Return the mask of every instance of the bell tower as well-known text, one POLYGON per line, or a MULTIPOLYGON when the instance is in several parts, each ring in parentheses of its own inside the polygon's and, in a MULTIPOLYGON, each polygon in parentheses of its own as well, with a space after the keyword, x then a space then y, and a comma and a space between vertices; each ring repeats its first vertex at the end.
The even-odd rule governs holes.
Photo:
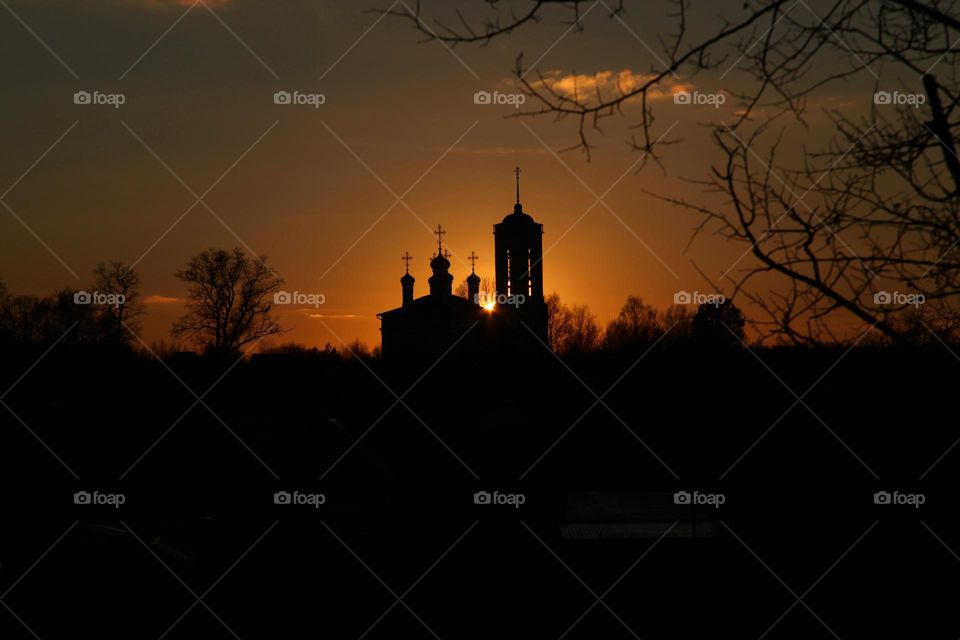
POLYGON ((538 223, 529 214, 524 213, 520 199, 520 167, 514 169, 516 184, 516 200, 513 212, 494 225, 496 286, 498 297, 498 310, 511 314, 528 326, 542 341, 547 342, 547 317, 543 291, 543 252, 542 247, 543 225, 538 223))

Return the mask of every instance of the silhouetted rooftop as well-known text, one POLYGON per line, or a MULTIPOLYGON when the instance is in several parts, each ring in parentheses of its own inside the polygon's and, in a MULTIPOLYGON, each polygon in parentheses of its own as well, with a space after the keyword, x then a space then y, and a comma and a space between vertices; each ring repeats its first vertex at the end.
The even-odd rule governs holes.
POLYGON ((467 310, 477 312, 481 310, 476 304, 465 298, 453 294, 449 295, 424 295, 403 306, 377 314, 378 318, 389 315, 413 315, 458 310, 467 310))
POLYGON ((503 218, 502 224, 514 225, 529 224, 535 224, 535 220, 529 215, 523 212, 522 208, 522 204, 518 203, 514 205, 514 211, 503 218))

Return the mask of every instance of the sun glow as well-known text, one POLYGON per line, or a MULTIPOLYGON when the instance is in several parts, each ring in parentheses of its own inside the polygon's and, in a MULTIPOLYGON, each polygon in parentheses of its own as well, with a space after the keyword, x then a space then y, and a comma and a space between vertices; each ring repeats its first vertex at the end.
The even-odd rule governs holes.
POLYGON ((495 301, 491 301, 483 305, 483 308, 487 311, 493 311, 495 307, 496 303, 495 301))

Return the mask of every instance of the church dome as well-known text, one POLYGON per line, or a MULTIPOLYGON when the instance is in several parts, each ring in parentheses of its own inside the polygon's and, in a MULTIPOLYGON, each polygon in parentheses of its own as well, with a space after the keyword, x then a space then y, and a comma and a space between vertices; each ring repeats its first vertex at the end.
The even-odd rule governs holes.
POLYGON ((481 279, 477 276, 475 272, 472 272, 467 278, 467 282, 470 283, 479 283, 481 279))
POLYGON ((521 203, 516 203, 514 206, 514 211, 506 216, 504 218, 502 222, 505 224, 517 225, 524 224, 531 224, 535 223, 534 219, 529 215, 523 212, 521 203))
POLYGON ((415 280, 413 276, 408 273, 406 273, 400 280, 401 284, 405 284, 403 285, 410 284, 414 284, 415 280))
POLYGON ((447 258, 443 254, 439 253, 434 256, 430 263, 431 268, 435 271, 444 271, 448 270, 451 264, 447 258))

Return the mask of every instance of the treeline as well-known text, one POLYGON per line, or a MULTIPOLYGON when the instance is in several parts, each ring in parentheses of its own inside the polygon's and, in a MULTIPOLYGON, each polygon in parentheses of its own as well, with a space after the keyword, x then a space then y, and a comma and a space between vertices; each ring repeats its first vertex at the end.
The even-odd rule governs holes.
POLYGON ((97 264, 90 286, 85 289, 64 288, 46 297, 11 293, 5 283, 0 280, 0 343, 6 346, 45 347, 58 343, 69 345, 90 345, 116 347, 128 347, 135 339, 140 327, 139 320, 146 308, 140 298, 139 277, 136 271, 119 262, 97 264))
MULTIPOLYGON (((146 311, 140 292, 140 277, 135 269, 121 262, 98 263, 89 287, 82 289, 64 288, 49 296, 13 295, 0 280, 0 346, 25 348, 48 347, 54 344, 93 346, 127 349, 145 347, 140 338, 140 319, 146 311)), ((175 340, 188 342, 197 352, 213 355, 235 355, 246 352, 265 338, 285 332, 271 312, 276 296, 284 281, 267 265, 265 257, 250 257, 240 248, 229 250, 211 248, 192 257, 176 275, 187 287, 186 313, 173 324, 170 333, 175 340)), ((180 347, 160 344, 156 349, 166 355, 180 347)))
MULTIPOLYGON (((175 276, 187 287, 186 311, 171 327, 174 345, 156 344, 148 348, 162 357, 183 349, 181 342, 199 353, 234 357, 259 347, 265 353, 347 359, 357 356, 363 359, 378 359, 381 350, 358 341, 342 347, 313 348, 291 343, 269 348, 265 340, 286 332, 272 312, 284 280, 269 267, 265 257, 250 256, 240 248, 229 250, 212 248, 193 256, 175 276)), ((141 318, 147 310, 141 299, 139 273, 131 267, 117 261, 97 264, 87 289, 62 289, 49 296, 13 295, 0 280, 0 346, 32 349, 56 344, 87 345, 133 350, 145 347, 139 337, 141 318)), ((555 293, 547 297, 549 339, 553 350, 562 355, 644 349, 656 345, 661 348, 695 347, 699 349, 740 348, 746 343, 744 315, 731 300, 718 298, 696 307, 675 305, 661 311, 630 295, 615 318, 603 326, 586 305, 568 304, 555 293)), ((950 325, 949 331, 936 331, 923 307, 900 312, 890 319, 912 344, 935 346, 954 343, 960 332, 959 325, 950 325)), ((888 337, 867 335, 859 344, 890 345, 888 337)))
POLYGON ((308 347, 293 342, 269 347, 264 340, 286 332, 274 315, 273 308, 284 280, 270 268, 265 257, 249 256, 240 247, 229 250, 211 248, 192 257, 175 276, 187 286, 186 311, 169 330, 174 342, 161 341, 148 346, 140 339, 141 319, 147 310, 141 298, 140 278, 135 268, 120 262, 99 263, 95 268, 89 285, 84 288, 63 288, 46 297, 11 293, 4 282, 0 280, 0 348, 33 350, 48 348, 53 345, 111 348, 133 352, 147 350, 163 359, 186 349, 213 356, 237 357, 260 345, 262 353, 336 360, 351 360, 355 355, 365 359, 379 358, 379 347, 371 348, 358 340, 337 349, 328 344, 322 348, 308 347))
POLYGON ((338 348, 335 347, 328 342, 322 347, 309 347, 300 343, 290 342, 274 346, 266 345, 261 352, 265 356, 275 355, 284 356, 290 358, 307 358, 334 361, 350 361, 356 358, 364 360, 372 360, 379 359, 383 353, 378 345, 372 348, 358 338, 351 342, 338 348))
POLYGON ((546 298, 548 313, 548 333, 552 348, 561 355, 583 354, 599 351, 619 351, 649 348, 656 345, 673 348, 684 346, 695 346, 699 348, 741 348, 745 345, 744 316, 732 301, 728 300, 714 304, 701 304, 692 312, 687 306, 673 305, 664 312, 644 303, 640 297, 629 296, 616 317, 603 327, 587 305, 569 305, 563 302, 558 294, 554 293, 546 298))

